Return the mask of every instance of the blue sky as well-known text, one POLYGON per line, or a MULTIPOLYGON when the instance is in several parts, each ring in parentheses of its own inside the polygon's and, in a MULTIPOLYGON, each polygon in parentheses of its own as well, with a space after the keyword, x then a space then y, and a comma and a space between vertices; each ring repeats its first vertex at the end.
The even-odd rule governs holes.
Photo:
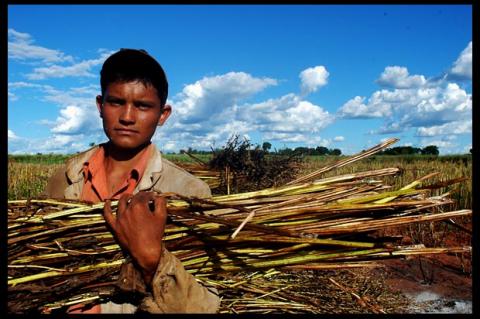
POLYGON ((142 48, 158 59, 166 71, 170 87, 169 100, 174 112, 165 125, 157 130, 153 140, 165 153, 187 148, 206 149, 223 146, 231 134, 246 136, 256 145, 269 140, 276 149, 300 146, 338 148, 345 154, 353 154, 390 137, 401 138, 395 146, 409 145, 419 147, 437 144, 442 154, 467 153, 472 146, 472 5, 241 5, 36 5, 9 5, 8 11, 8 153, 72 153, 86 149, 91 142, 99 143, 105 140, 94 98, 100 91, 98 74, 105 58, 120 48, 142 48))

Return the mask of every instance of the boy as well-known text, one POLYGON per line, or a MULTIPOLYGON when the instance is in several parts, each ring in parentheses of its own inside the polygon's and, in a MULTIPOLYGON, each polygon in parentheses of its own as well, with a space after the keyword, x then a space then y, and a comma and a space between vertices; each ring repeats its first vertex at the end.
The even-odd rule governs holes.
MULTIPOLYGON (((215 290, 198 284, 192 275, 187 273, 178 259, 168 252, 162 244, 167 212, 164 198, 155 196, 155 192, 173 192, 186 196, 211 197, 210 189, 206 184, 162 157, 151 140, 157 126, 163 125, 173 110, 167 103, 168 84, 165 74, 159 63, 144 50, 122 49, 112 55, 104 62, 101 72, 101 94, 95 98, 108 142, 92 148, 72 158, 51 177, 43 195, 50 197, 81 200, 95 202, 105 201, 104 218, 119 244, 130 256, 132 261, 122 266, 119 283, 121 289, 129 291, 136 290, 146 294, 138 310, 154 313, 216 312, 219 307, 219 299, 215 290), (110 200, 119 200, 116 217, 111 213, 110 200)), ((118 304, 110 303, 95 306, 86 313, 131 313, 137 310, 132 304, 118 304)))

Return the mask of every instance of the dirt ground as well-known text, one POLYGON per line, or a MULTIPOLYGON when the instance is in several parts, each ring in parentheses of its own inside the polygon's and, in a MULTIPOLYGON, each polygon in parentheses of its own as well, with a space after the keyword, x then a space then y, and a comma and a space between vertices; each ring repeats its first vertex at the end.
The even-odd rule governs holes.
POLYGON ((472 299, 472 279, 471 275, 463 271, 458 257, 452 256, 444 255, 433 258, 428 258, 424 257, 407 260, 386 260, 381 262, 386 266, 385 270, 377 270, 386 272, 386 282, 393 288, 405 293, 413 294, 421 290, 428 290, 434 293, 448 298, 457 299, 472 299))
MULTIPOLYGON (((388 259, 380 262, 384 267, 373 270, 375 274, 383 276, 385 285, 392 290, 400 293, 407 298, 408 304, 404 312, 411 313, 472 313, 472 269, 471 254, 455 254, 451 253, 409 257, 405 259, 388 259)), ((464 232, 450 231, 444 233, 441 243, 445 247, 458 247, 471 246, 471 236, 464 232)), ((407 245, 416 243, 408 235, 404 235, 401 244, 407 245)))

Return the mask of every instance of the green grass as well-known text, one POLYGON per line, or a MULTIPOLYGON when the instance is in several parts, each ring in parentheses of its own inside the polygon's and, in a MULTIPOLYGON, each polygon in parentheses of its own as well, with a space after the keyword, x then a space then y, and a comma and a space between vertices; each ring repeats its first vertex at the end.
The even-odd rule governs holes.
POLYGON ((72 154, 66 154, 68 155, 60 154, 40 154, 32 155, 26 154, 18 155, 14 155, 8 154, 8 162, 22 163, 31 164, 61 164, 65 162, 69 158, 73 156, 72 154))
MULTIPOLYGON (((66 160, 75 155, 76 154, 43 154, 29 155, 31 154, 14 155, 8 154, 8 161, 10 162, 32 164, 60 164, 65 163, 66 160)), ((192 158, 185 154, 162 154, 167 159, 175 162, 186 163, 196 163, 192 158)), ((207 162, 211 159, 211 155, 205 154, 199 154, 194 156, 206 162, 207 162)))
MULTIPOLYGON (((163 154, 164 157, 169 160, 174 162, 181 163, 197 163, 196 161, 189 156, 185 154, 163 154)), ((212 156, 208 154, 194 154, 195 157, 200 159, 201 160, 206 163, 212 158, 212 156)))

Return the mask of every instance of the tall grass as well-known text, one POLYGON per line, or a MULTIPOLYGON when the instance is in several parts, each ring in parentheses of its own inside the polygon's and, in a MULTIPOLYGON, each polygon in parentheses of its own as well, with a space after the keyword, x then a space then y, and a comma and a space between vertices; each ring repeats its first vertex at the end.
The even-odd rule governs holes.
MULTIPOLYGON (((434 195, 439 195, 447 191, 452 191, 452 197, 456 202, 451 209, 472 209, 472 159, 470 155, 450 156, 394 156, 382 155, 371 157, 326 173, 321 177, 326 177, 363 171, 372 170, 388 167, 399 167, 403 169, 401 175, 385 177, 385 183, 391 185, 393 189, 397 189, 421 177, 433 172, 441 173, 427 181, 430 183, 444 181, 455 178, 464 177, 470 178, 467 181, 434 191, 434 195)), ((37 197, 47 184, 48 178, 69 156, 63 155, 9 155, 8 170, 8 200, 37 197)), ((341 157, 335 156, 306 156, 300 176, 337 161, 341 157)), ((187 154, 166 154, 165 158, 180 164, 195 162, 187 154)), ((206 162, 210 159, 210 155, 195 155, 206 162)))
MULTIPOLYGON (((440 172, 437 176, 433 177, 428 180, 429 184, 462 177, 469 178, 464 182, 456 184, 450 187, 443 187, 433 191, 433 195, 439 195, 447 191, 452 191, 452 198, 457 202, 450 208, 454 209, 472 209, 472 159, 471 155, 460 155, 436 156, 414 155, 397 156, 385 155, 377 155, 365 159, 352 164, 328 172, 322 177, 326 177, 388 167, 398 167, 402 169, 402 173, 398 175, 385 177, 385 183, 390 185, 393 189, 398 189, 414 180, 433 172, 440 172)), ((335 156, 307 156, 300 176, 337 161, 341 157, 335 156)))
POLYGON ((61 164, 65 162, 69 158, 74 155, 54 154, 44 154, 28 155, 30 154, 15 155, 9 154, 8 159, 9 163, 12 162, 18 163, 35 164, 61 164))
POLYGON ((21 163, 8 161, 8 200, 31 198, 34 198, 39 196, 47 184, 49 178, 57 168, 58 168, 63 164, 48 164, 40 163, 36 164, 32 163, 21 163))

